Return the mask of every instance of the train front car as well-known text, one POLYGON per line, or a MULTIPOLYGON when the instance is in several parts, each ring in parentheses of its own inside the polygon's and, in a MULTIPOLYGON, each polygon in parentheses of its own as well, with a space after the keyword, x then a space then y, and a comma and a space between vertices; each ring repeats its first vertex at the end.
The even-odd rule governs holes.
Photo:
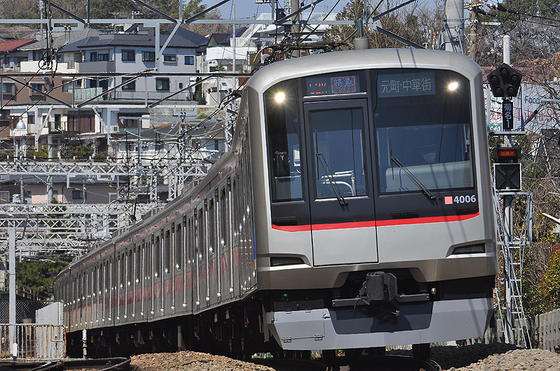
POLYGON ((263 300, 266 325, 283 350, 347 349, 456 340, 482 336, 493 312, 492 293, 497 267, 486 126, 484 118, 482 71, 472 60, 457 54, 437 51, 388 49, 331 53, 275 63, 256 74, 246 88, 249 99, 254 188, 258 283, 263 300))

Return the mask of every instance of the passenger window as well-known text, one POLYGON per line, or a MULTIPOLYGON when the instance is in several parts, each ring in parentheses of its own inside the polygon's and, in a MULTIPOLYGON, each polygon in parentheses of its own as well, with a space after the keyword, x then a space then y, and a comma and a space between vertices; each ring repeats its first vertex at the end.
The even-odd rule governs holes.
POLYGON ((171 261, 170 235, 170 231, 168 229, 166 232, 165 230, 164 246, 163 250, 164 262, 164 273, 170 273, 171 261))
POLYGON ((175 236, 175 266, 177 270, 181 270, 182 266, 183 254, 182 256, 183 248, 183 234, 181 224, 178 224, 176 229, 175 236))
POLYGON ((154 251, 153 250, 154 254, 153 253, 154 258, 153 261, 154 265, 153 270, 154 268, 154 277, 159 277, 159 273, 161 268, 161 251, 160 240, 160 236, 156 236, 155 239, 153 247, 154 251))

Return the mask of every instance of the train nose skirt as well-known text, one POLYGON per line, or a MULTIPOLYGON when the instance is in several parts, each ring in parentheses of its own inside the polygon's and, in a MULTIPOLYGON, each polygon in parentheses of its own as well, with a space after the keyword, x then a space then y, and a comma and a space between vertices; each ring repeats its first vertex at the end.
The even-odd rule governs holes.
POLYGON ((404 344, 416 344, 476 337, 483 333, 490 318, 492 298, 420 302, 401 305, 399 317, 389 314, 382 315, 373 308, 365 305, 356 307, 328 308, 294 311, 266 312, 266 322, 269 329, 283 349, 288 350, 306 349, 307 350, 375 347, 404 344))

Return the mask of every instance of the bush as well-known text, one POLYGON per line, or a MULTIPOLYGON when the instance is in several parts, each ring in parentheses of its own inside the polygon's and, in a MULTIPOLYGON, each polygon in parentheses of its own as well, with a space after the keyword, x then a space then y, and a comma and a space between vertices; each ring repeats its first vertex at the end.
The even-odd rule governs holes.
POLYGON ((543 296, 544 302, 551 306, 548 310, 559 308, 560 304, 560 245, 550 252, 548 263, 548 266, 543 276, 540 286, 541 295, 543 296))

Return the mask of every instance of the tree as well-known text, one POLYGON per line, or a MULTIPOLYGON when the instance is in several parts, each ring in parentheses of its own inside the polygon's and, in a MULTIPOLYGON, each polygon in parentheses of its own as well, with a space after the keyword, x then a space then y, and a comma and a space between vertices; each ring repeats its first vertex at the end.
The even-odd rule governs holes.
POLYGON ((546 305, 546 310, 552 310, 560 307, 560 248, 556 247, 550 254, 548 263, 548 267, 545 272, 540 286, 542 296, 546 305))
POLYGON ((38 3, 34 0, 20 0, 16 1, 8 0, 0 0, 0 10, 1 18, 8 19, 22 19, 26 18, 35 19, 40 18, 40 13, 38 3))
MULTIPOLYGON (((441 11, 435 10, 431 10, 415 3, 382 16, 379 21, 383 28, 401 37, 420 45, 432 46, 432 36, 434 33, 434 28, 441 29, 437 24, 442 24, 442 16, 441 11)), ((326 41, 332 41, 353 43, 354 38, 358 37, 358 31, 355 26, 333 26, 328 28, 323 38, 326 41)), ((366 27, 363 35, 369 38, 371 48, 403 47, 403 44, 395 39, 374 30, 373 27, 366 27)), ((336 20, 354 20, 363 19, 363 0, 352 0, 336 16, 336 20)), ((389 2, 385 2, 385 7, 376 9, 373 15, 378 15, 396 5, 389 2)), ((371 13, 369 6, 366 12, 371 13)))
POLYGON ((20 289, 24 288, 40 294, 53 294, 53 287, 54 279, 59 272, 69 263, 59 259, 42 259, 37 261, 25 261, 16 263, 16 283, 20 289))
POLYGON ((201 5, 202 0, 190 0, 187 4, 187 5, 183 7, 183 19, 187 19, 196 14, 201 12, 206 9, 206 5, 204 4, 201 5))
POLYGON ((91 18, 107 19, 130 18, 132 15, 132 11, 142 11, 133 1, 129 0, 91 0, 91 7, 90 14, 91 18))

